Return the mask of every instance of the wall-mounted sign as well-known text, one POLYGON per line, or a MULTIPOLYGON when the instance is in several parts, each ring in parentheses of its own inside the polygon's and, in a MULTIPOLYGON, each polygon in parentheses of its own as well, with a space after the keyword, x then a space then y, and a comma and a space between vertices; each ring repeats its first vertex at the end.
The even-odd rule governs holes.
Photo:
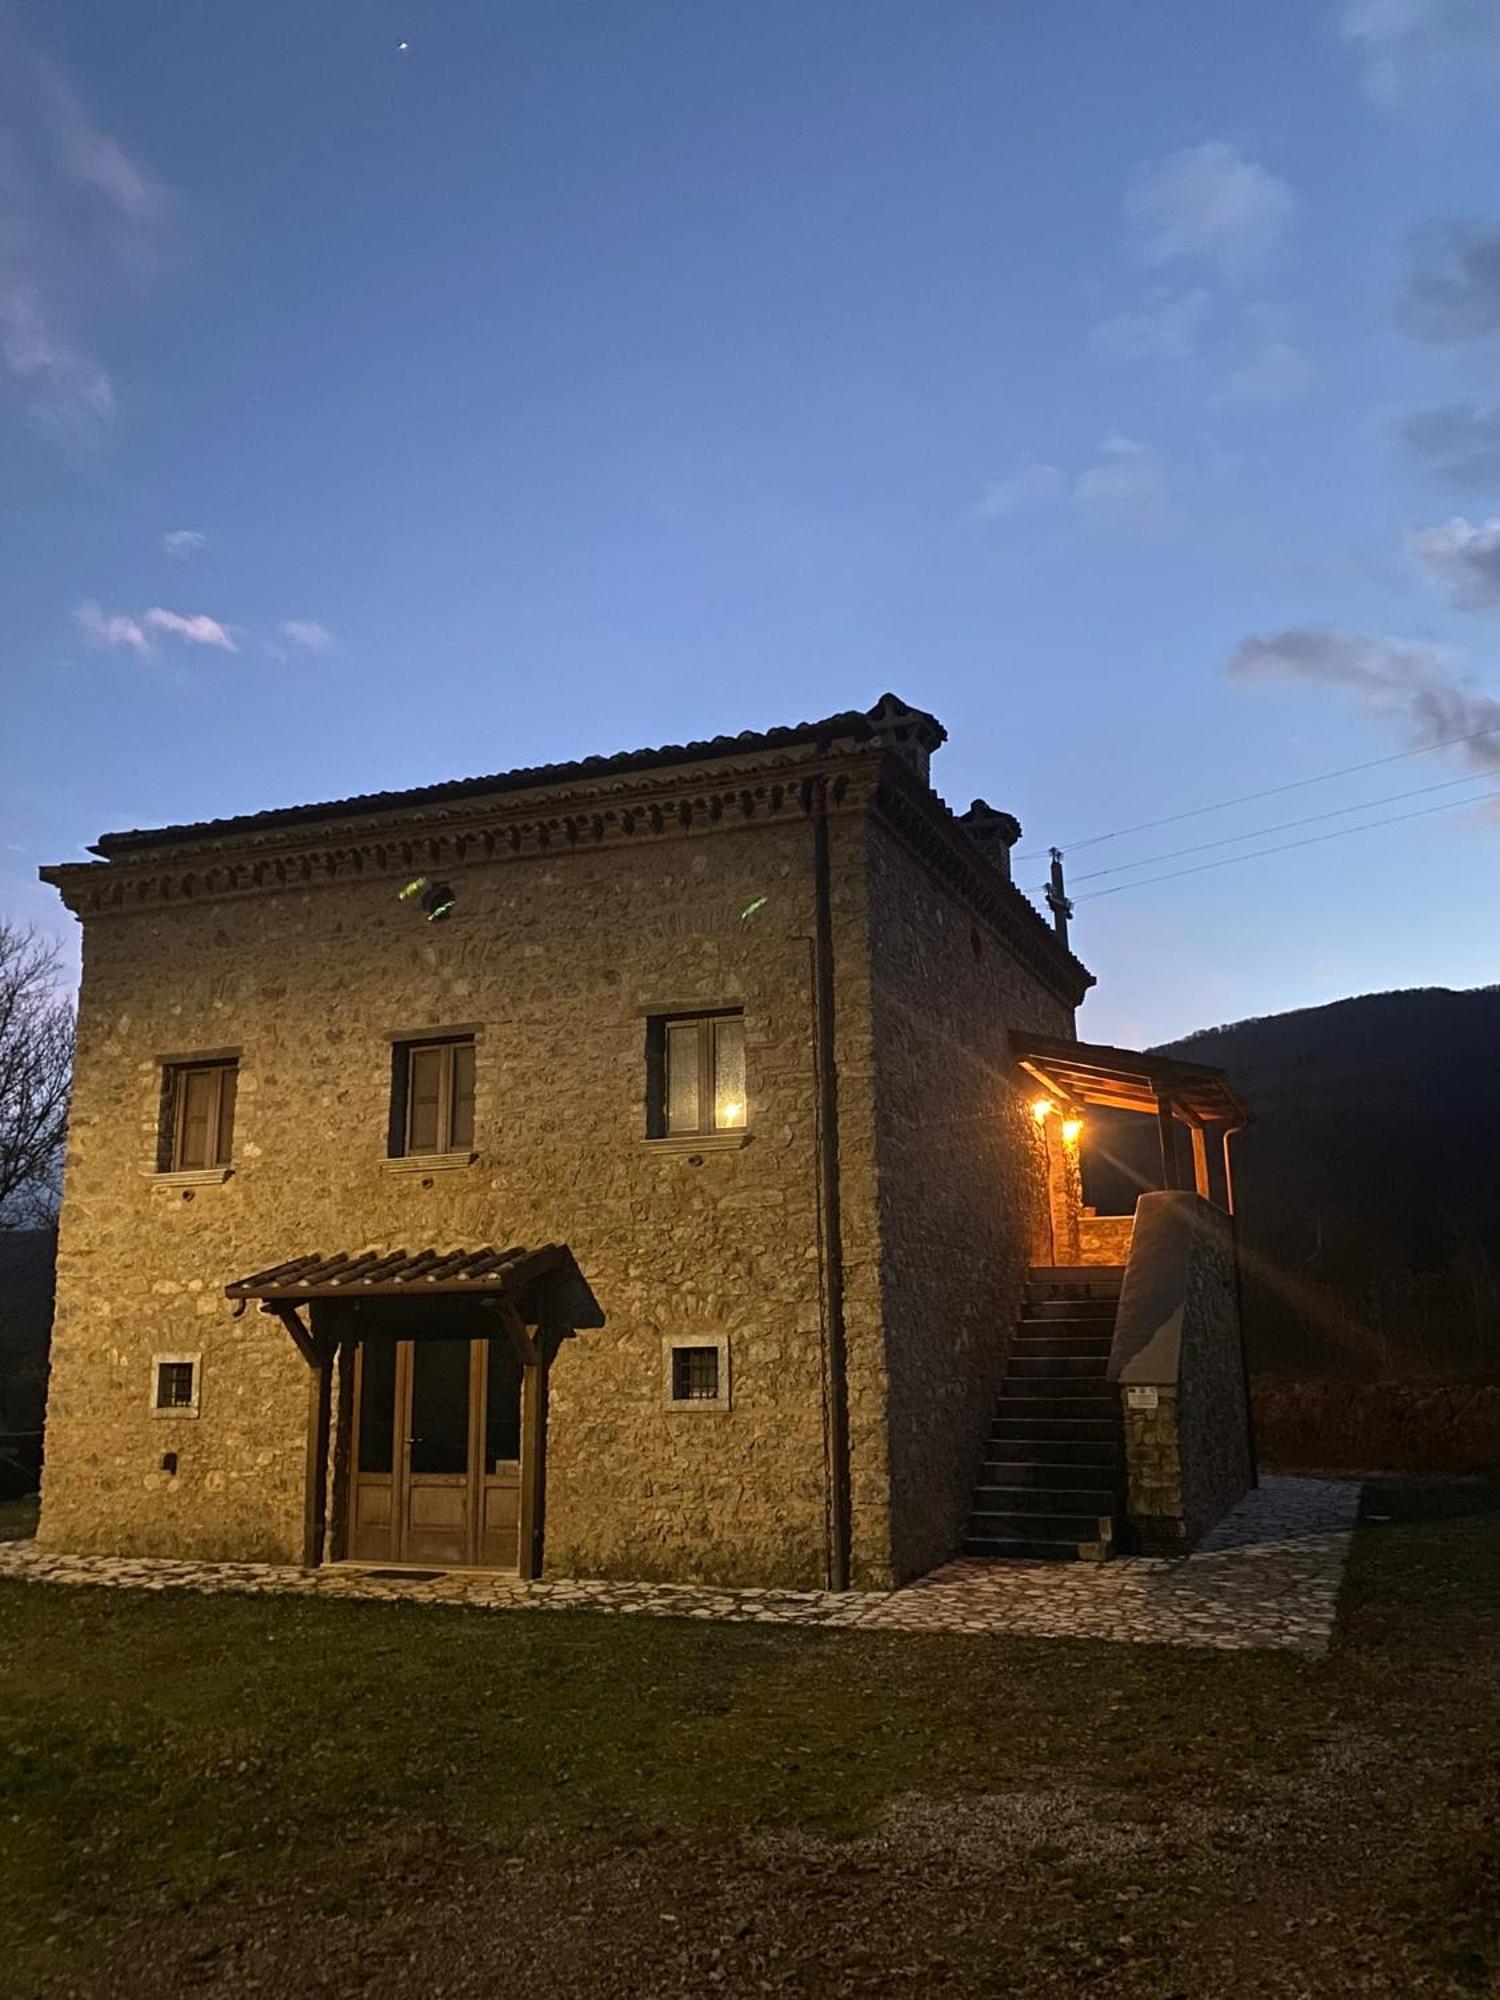
POLYGON ((1155 1386, 1127 1386, 1126 1393, 1127 1408, 1142 1410, 1156 1410, 1159 1402, 1159 1392, 1155 1386))

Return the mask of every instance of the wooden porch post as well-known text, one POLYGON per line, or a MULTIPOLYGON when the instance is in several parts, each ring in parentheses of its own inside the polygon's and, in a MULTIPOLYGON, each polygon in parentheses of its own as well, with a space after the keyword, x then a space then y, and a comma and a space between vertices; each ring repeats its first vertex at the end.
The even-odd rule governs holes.
POLYGON ((1173 1103, 1170 1096, 1159 1092, 1156 1098, 1163 1190, 1177 1189, 1179 1183, 1173 1103))
POLYGON ((518 1576, 525 1581, 540 1577, 543 1555, 548 1345, 541 1325, 533 1338, 513 1300, 502 1296, 483 1301, 511 1337, 523 1364, 521 1391, 521 1480, 518 1504, 518 1576))
POLYGON ((337 1416, 333 1463, 333 1485, 327 1553, 331 1561, 345 1560, 348 1553, 352 1471, 352 1443, 354 1408, 354 1380, 357 1345, 354 1334, 348 1333, 339 1340, 336 1351, 337 1381, 337 1416))
POLYGON ((324 1556, 327 1519, 327 1465, 331 1429, 332 1351, 325 1342, 312 1365, 309 1386, 309 1408, 305 1496, 303 1564, 310 1568, 320 1566, 324 1556))
POLYGON ((1190 1128, 1196 1192, 1205 1200, 1212 1200, 1211 1187, 1205 1130, 1201 1125, 1195 1124, 1190 1128))

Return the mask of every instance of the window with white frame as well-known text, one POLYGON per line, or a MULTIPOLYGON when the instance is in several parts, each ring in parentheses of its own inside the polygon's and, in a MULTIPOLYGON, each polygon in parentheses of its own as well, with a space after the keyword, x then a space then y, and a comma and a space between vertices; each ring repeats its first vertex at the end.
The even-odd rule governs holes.
POLYGON ((154 1415, 164 1417, 197 1417, 200 1409, 201 1377, 201 1353, 187 1354, 161 1354, 151 1357, 151 1407, 154 1415))
POLYGON ((727 1411, 730 1407, 729 1341, 726 1335, 667 1337, 663 1343, 663 1402, 668 1409, 683 1411, 727 1411))

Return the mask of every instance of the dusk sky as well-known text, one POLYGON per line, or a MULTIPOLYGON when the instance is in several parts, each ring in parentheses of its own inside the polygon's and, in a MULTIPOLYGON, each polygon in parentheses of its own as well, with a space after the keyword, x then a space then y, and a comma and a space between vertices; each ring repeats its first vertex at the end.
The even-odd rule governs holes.
POLYGON ((1099 979, 1079 1032, 1127 1044, 1387 986, 1495 983, 1500 751, 1500 5, 1483 0, 755 0, 257 0, 0 0, 0 911, 72 941, 73 925, 35 875, 110 830, 254 810, 794 721, 899 695, 947 724, 933 782, 960 811, 977 794, 1021 817, 1023 856, 1062 843, 1078 898, 1073 943, 1099 979), (1357 765, 1373 768, 1094 846, 1088 838, 1357 765), (1382 828, 1084 900, 1092 892, 1397 815, 1382 828))

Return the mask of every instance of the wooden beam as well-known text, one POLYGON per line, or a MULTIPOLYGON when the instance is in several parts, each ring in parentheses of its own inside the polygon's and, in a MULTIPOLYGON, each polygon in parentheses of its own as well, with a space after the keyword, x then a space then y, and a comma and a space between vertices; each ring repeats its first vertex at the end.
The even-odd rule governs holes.
POLYGON ((327 1475, 331 1418, 332 1356, 325 1347, 321 1358, 313 1363, 309 1386, 309 1403, 305 1491, 303 1564, 309 1568, 319 1567, 324 1557, 327 1519, 327 1475))
POLYGON ((1176 1150, 1175 1121, 1171 1096, 1158 1094, 1157 1111, 1163 1190, 1175 1189, 1179 1185, 1176 1150))
POLYGON ((279 1320, 293 1341, 309 1368, 316 1369, 319 1363, 318 1348, 310 1331, 303 1323, 294 1306, 284 1301, 265 1300, 259 1310, 279 1320))
POLYGON ((1206 1135, 1201 1125, 1195 1123, 1190 1127, 1195 1185, 1198 1195, 1206 1200, 1212 1200, 1207 1150, 1206 1135))
POLYGON ((1231 1162, 1231 1141, 1243 1127, 1226 1127, 1222 1139, 1222 1153, 1225 1187, 1225 1206, 1231 1216, 1235 1215, 1235 1195, 1233 1170, 1231 1162))
POLYGON ((336 1352, 337 1383, 336 1414, 328 1554, 331 1560, 343 1560, 348 1554, 353 1472, 352 1449, 354 1421, 354 1385, 357 1345, 352 1335, 339 1340, 336 1352))
POLYGON ((522 1453, 517 1552, 518 1575, 526 1581, 541 1576, 543 1557, 543 1517, 545 1486, 547 1371, 541 1355, 523 1367, 521 1399, 521 1439, 522 1453))
POLYGON ((505 1296, 491 1296, 484 1299, 483 1304, 499 1322, 513 1343, 524 1366, 533 1367, 540 1365, 543 1359, 540 1343, 533 1339, 513 1301, 505 1296))

